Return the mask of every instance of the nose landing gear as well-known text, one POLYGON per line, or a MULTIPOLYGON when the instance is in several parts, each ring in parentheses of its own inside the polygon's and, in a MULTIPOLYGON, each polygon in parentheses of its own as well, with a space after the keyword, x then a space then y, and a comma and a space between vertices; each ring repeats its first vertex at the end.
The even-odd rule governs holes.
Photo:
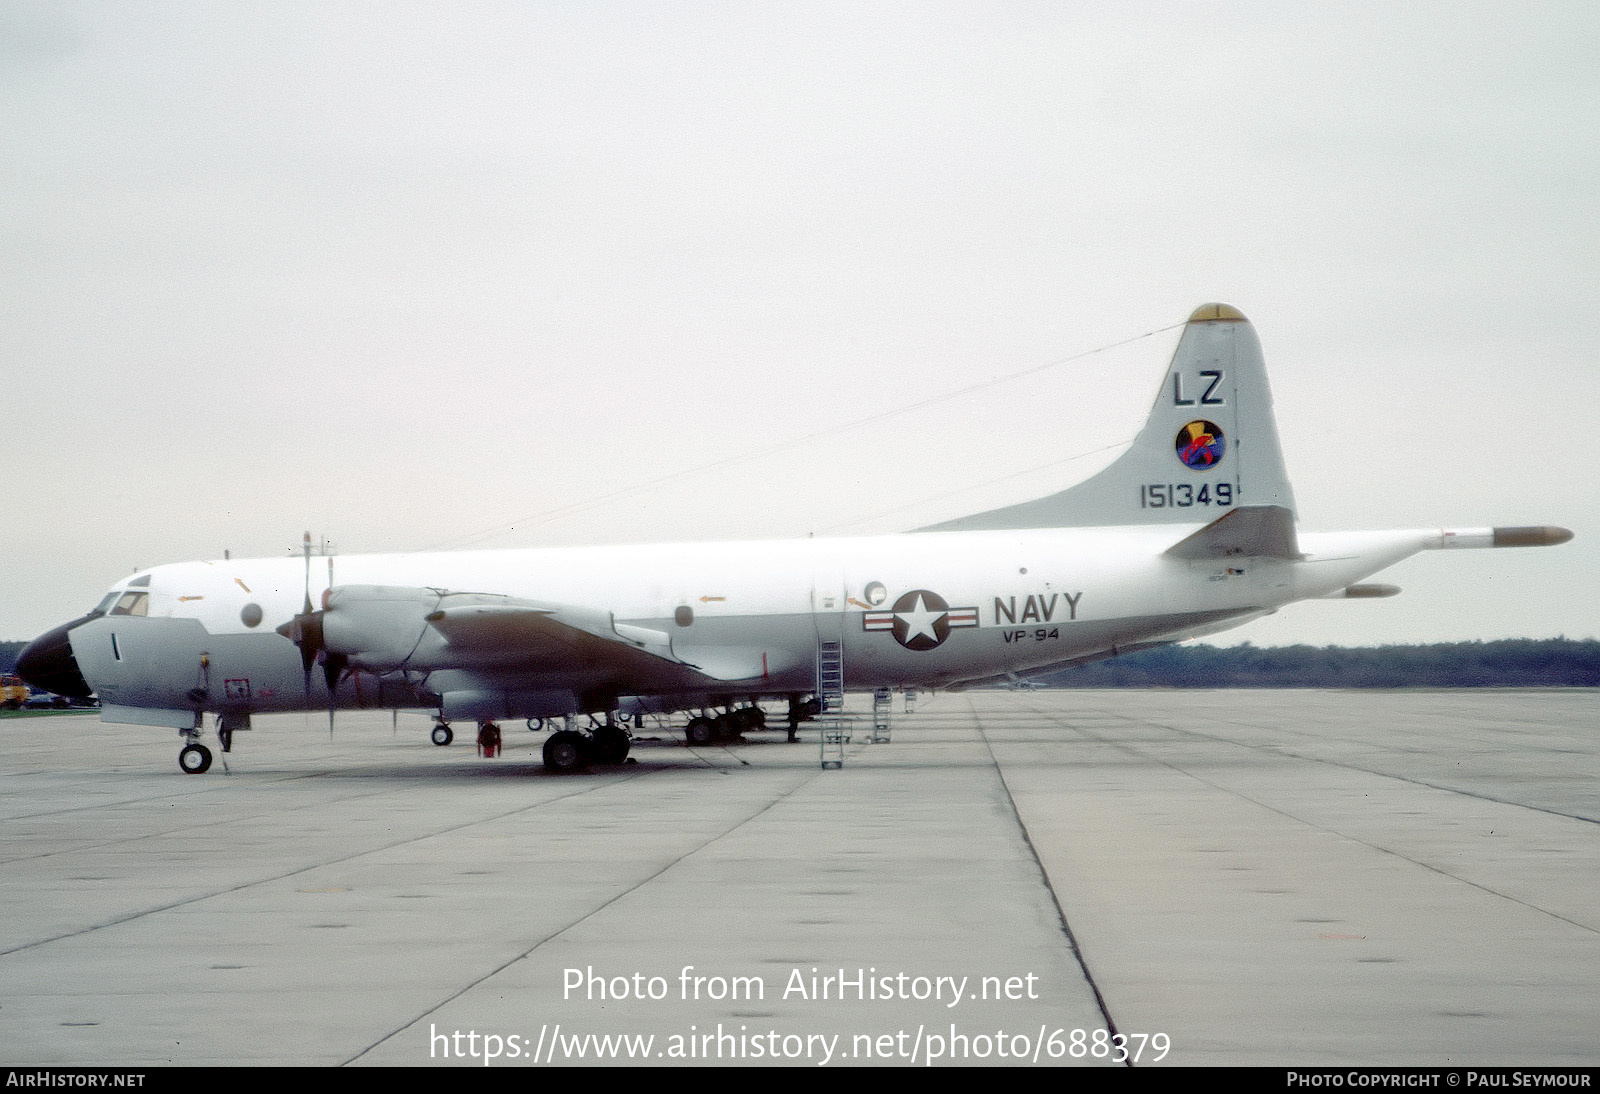
MULTIPOLYGON (((178 759, 180 770, 188 774, 202 774, 211 768, 214 758, 212 750, 200 742, 202 715, 197 715, 193 726, 179 731, 184 743, 180 750, 178 759)), ((218 742, 223 753, 230 753, 235 731, 251 729, 249 713, 230 712, 218 715, 216 725, 218 742)))
POLYGON ((212 753, 207 747, 192 741, 179 750, 179 766, 185 773, 194 774, 200 774, 208 770, 213 761, 212 753))

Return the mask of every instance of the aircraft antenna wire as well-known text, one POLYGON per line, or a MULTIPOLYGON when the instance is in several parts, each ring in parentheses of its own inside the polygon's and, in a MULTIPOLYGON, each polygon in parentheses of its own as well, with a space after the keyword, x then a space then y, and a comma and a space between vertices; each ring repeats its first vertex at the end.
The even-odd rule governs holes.
MULTIPOLYGON (((459 549, 508 533, 520 525, 548 521, 580 512, 669 483, 801 446, 822 438, 839 435, 997 386, 1026 378, 1184 327, 1186 320, 1072 354, 890 409, 871 414, 766 446, 759 450, 730 455, 599 494, 581 501, 552 507, 494 527, 445 539, 421 548, 425 551, 459 549)), ((1063 463, 1094 453, 1086 452, 1053 463, 1063 463)), ((1020 473, 1024 475, 1054 464, 1046 464, 1020 473)))
POLYGON ((1124 448, 1131 444, 1134 438, 1130 437, 1123 440, 1010 473, 928 496, 888 509, 878 509, 868 516, 855 518, 823 527, 822 532, 833 532, 880 519, 893 514, 913 509, 965 493, 1010 481, 1106 452, 1124 448))

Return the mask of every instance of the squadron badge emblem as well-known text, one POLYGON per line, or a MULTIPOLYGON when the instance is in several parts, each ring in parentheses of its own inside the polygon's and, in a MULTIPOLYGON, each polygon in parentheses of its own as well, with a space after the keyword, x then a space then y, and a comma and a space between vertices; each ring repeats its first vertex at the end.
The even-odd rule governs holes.
POLYGON ((1220 427, 1208 420, 1196 420, 1188 423, 1178 432, 1175 443, 1176 454, 1184 465, 1195 470, 1207 470, 1220 463, 1225 451, 1225 439, 1220 427))

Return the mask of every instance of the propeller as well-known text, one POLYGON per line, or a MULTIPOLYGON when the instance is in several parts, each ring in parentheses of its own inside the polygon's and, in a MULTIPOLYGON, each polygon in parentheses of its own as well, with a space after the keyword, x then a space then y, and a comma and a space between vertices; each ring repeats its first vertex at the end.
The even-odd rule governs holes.
POLYGON ((305 532, 303 538, 303 549, 305 564, 304 600, 301 613, 275 629, 299 648, 303 667, 306 698, 310 698, 310 673, 318 655, 325 648, 322 615, 314 610, 310 595, 310 532, 305 532))
MULTIPOLYGON (((344 653, 328 650, 324 639, 322 651, 322 659, 324 674, 330 697, 330 732, 332 721, 334 695, 337 687, 349 670, 349 657, 344 653)), ((319 619, 327 610, 330 596, 334 587, 334 560, 330 554, 327 558, 328 581, 327 588, 322 595, 323 613, 318 613, 319 619)))
POLYGON ((331 733, 336 688, 348 670, 349 659, 346 654, 327 650, 324 628, 324 620, 333 583, 333 558, 328 556, 328 589, 322 594, 322 610, 315 609, 310 595, 311 547, 310 532, 305 532, 303 539, 303 550, 305 561, 305 589, 301 613, 276 629, 299 648, 302 662, 306 697, 311 698, 311 670, 320 658, 329 695, 330 727, 331 733))

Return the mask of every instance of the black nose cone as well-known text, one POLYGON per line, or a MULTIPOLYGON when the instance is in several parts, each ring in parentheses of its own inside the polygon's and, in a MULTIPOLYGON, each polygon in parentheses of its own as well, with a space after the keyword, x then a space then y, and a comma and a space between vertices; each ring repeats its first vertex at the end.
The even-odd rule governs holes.
POLYGON ((84 617, 56 628, 39 637, 24 649, 16 664, 16 673, 32 687, 72 698, 90 698, 92 691, 84 678, 73 655, 68 635, 71 629, 91 617, 84 617))

